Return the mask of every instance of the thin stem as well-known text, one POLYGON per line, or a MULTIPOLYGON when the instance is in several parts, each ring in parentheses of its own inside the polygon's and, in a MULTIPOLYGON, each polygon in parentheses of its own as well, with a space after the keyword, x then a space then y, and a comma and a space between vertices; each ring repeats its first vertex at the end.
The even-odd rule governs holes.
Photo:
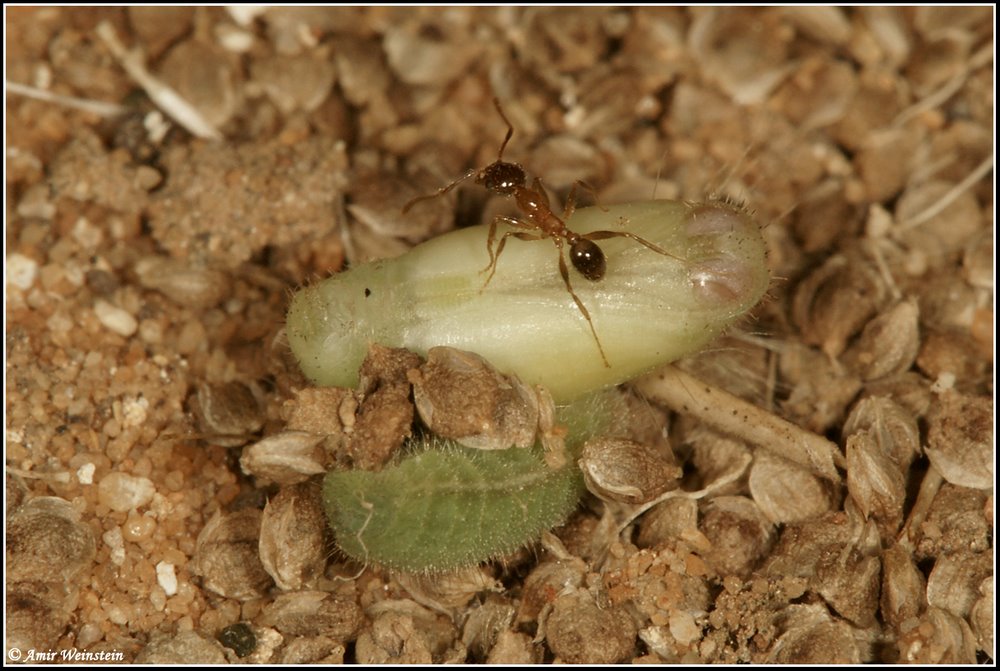
POLYGON ((837 445, 818 435, 808 431, 720 389, 709 385, 668 364, 657 372, 639 379, 634 385, 640 392, 676 411, 691 415, 721 431, 754 444, 806 467, 815 473, 834 482, 840 482, 841 478, 835 467, 846 468, 846 462, 837 445))
POLYGON ((993 156, 989 155, 967 176, 957 184, 932 205, 915 216, 900 223, 899 230, 904 231, 918 226, 938 215, 963 193, 988 174, 993 168, 993 156))
POLYGON ((110 23, 102 22, 96 27, 96 32, 128 75, 145 91, 157 106, 192 134, 203 139, 222 140, 222 134, 208 122, 195 107, 182 97, 172 88, 151 74, 147 69, 138 52, 130 51, 122 44, 110 23))
POLYGON ((59 105, 104 117, 116 117, 127 112, 128 108, 120 105, 77 97, 58 94, 42 89, 10 81, 5 81, 5 87, 11 93, 46 102, 50 102, 59 105))

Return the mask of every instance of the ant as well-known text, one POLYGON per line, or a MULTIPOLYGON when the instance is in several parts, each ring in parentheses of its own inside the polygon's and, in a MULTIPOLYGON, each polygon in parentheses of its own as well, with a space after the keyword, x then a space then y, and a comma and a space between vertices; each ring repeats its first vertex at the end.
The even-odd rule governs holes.
POLYGON ((507 133, 499 149, 496 161, 481 169, 474 169, 432 194, 417 197, 409 201, 402 210, 404 214, 420 201, 432 199, 447 193, 475 174, 475 182, 496 194, 512 197, 525 218, 521 219, 500 215, 491 222, 486 245, 490 260, 481 273, 489 273, 483 286, 484 290, 495 274, 497 263, 509 237, 527 241, 551 239, 557 248, 559 259, 559 271, 568 292, 587 322, 606 368, 610 366, 588 310, 572 288, 563 252, 564 244, 568 245, 570 261, 575 269, 586 279, 597 282, 606 274, 606 256, 594 241, 618 237, 629 238, 658 253, 675 259, 679 258, 647 240, 630 232, 601 230, 579 235, 564 224, 575 210, 576 192, 578 184, 593 192, 592 188, 580 180, 574 184, 566 200, 561 218, 553 213, 546 193, 538 176, 533 179, 530 187, 526 186, 527 178, 524 168, 520 164, 503 161, 503 153, 514 132, 513 126, 504 113, 498 98, 493 98, 493 104, 507 126, 507 133), (497 228, 501 222, 513 228, 502 235, 495 249, 497 228))

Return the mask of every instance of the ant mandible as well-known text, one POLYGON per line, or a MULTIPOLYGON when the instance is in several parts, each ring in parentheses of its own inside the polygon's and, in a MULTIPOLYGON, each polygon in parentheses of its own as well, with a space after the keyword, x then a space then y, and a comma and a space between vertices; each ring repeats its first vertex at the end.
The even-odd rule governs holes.
POLYGON ((405 215, 416 203, 444 195, 475 174, 475 182, 496 194, 512 197, 525 219, 499 215, 491 223, 486 243, 490 261, 481 272, 489 272, 482 289, 486 288, 495 273, 497 263, 509 237, 527 241, 551 239, 557 248, 559 260, 559 271, 568 292, 588 324, 605 366, 610 366, 588 310, 573 289, 563 253, 564 244, 568 245, 571 263, 582 276, 591 281, 600 281, 606 273, 606 256, 594 241, 618 237, 629 238, 658 253, 675 259, 679 258, 647 240, 630 232, 602 230, 580 235, 569 229, 565 223, 575 210, 576 191, 578 185, 591 189, 586 183, 577 180, 567 197, 561 219, 552 212, 548 198, 537 175, 533 180, 530 188, 526 186, 527 177, 524 169, 520 164, 503 161, 503 153, 515 130, 504 112, 498 98, 494 98, 493 103, 507 127, 507 132, 498 152, 497 160, 481 169, 474 169, 432 194, 417 197, 407 203, 402 211, 405 215), (502 222, 513 228, 502 235, 495 249, 497 227, 502 222))

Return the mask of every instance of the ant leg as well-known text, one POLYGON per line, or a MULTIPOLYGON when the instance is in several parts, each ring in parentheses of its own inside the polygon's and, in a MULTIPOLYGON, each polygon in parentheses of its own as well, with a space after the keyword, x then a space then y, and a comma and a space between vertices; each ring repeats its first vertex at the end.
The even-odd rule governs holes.
POLYGON ((687 260, 669 252, 649 241, 639 236, 627 231, 595 231, 590 233, 580 235, 580 238, 592 241, 601 240, 617 237, 626 237, 639 243, 651 250, 660 254, 686 263, 687 260))
POLYGON ((585 181, 581 180, 576 180, 570 190, 565 203, 563 215, 563 219, 566 220, 575 212, 577 188, 581 187, 587 191, 593 196, 595 205, 603 211, 608 212, 607 208, 601 204, 596 189, 585 181))
POLYGON ((559 270, 567 290, 573 299, 577 307, 586 320, 598 349, 605 367, 609 368, 611 367, 608 361, 602 345, 594 327, 590 314, 571 286, 568 270, 563 253, 563 247, 562 240, 558 238, 552 238, 556 245, 559 256, 559 270))
POLYGON ((484 290, 490 282, 496 271, 496 264, 505 246, 507 239, 512 236, 521 240, 530 241, 540 240, 545 237, 528 233, 524 233, 517 231, 507 231, 501 238, 494 258, 491 263, 489 275, 480 291, 484 290))
POLYGON ((533 227, 527 225, 523 222, 515 218, 498 214, 491 222, 487 238, 487 249, 490 259, 489 263, 480 272, 480 274, 484 273, 491 269, 495 264, 499 252, 494 253, 494 247, 497 227, 500 222, 517 229, 533 229, 533 227))
POLYGON ((480 274, 488 272, 488 276, 481 290, 487 286, 495 273, 497 263, 506 243, 507 238, 513 236, 523 240, 538 240, 544 237, 515 230, 506 232, 501 236, 499 244, 494 251, 496 230, 498 223, 503 222, 516 229, 533 230, 533 228, 518 220, 510 217, 498 216, 491 223, 487 241, 487 248, 490 258, 488 265, 480 271, 480 274))
POLYGON ((476 174, 477 169, 471 169, 466 174, 447 185, 439 189, 434 193, 416 197, 407 202, 402 209, 402 214, 406 214, 416 203, 426 200, 429 200, 445 194, 449 192, 461 183, 476 174))
POLYGON ((572 215, 576 208, 576 201, 577 185, 583 183, 578 180, 573 185, 565 200, 563 213, 562 217, 564 221, 568 220, 572 215))

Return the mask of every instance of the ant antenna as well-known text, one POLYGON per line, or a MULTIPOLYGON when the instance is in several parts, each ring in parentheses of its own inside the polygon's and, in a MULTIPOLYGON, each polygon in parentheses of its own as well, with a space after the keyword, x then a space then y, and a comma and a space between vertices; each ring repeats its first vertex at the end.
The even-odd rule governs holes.
POLYGON ((436 198, 449 192, 461 183, 478 173, 476 169, 471 169, 466 174, 447 185, 430 194, 419 196, 407 202, 400 212, 405 215, 414 205, 420 202, 436 198))
POLYGON ((505 148, 512 137, 514 130, 512 125, 502 109, 500 101, 498 97, 494 97, 493 100, 494 105, 501 117, 507 126, 507 132, 504 140, 500 147, 498 154, 497 162, 501 162, 505 148))

